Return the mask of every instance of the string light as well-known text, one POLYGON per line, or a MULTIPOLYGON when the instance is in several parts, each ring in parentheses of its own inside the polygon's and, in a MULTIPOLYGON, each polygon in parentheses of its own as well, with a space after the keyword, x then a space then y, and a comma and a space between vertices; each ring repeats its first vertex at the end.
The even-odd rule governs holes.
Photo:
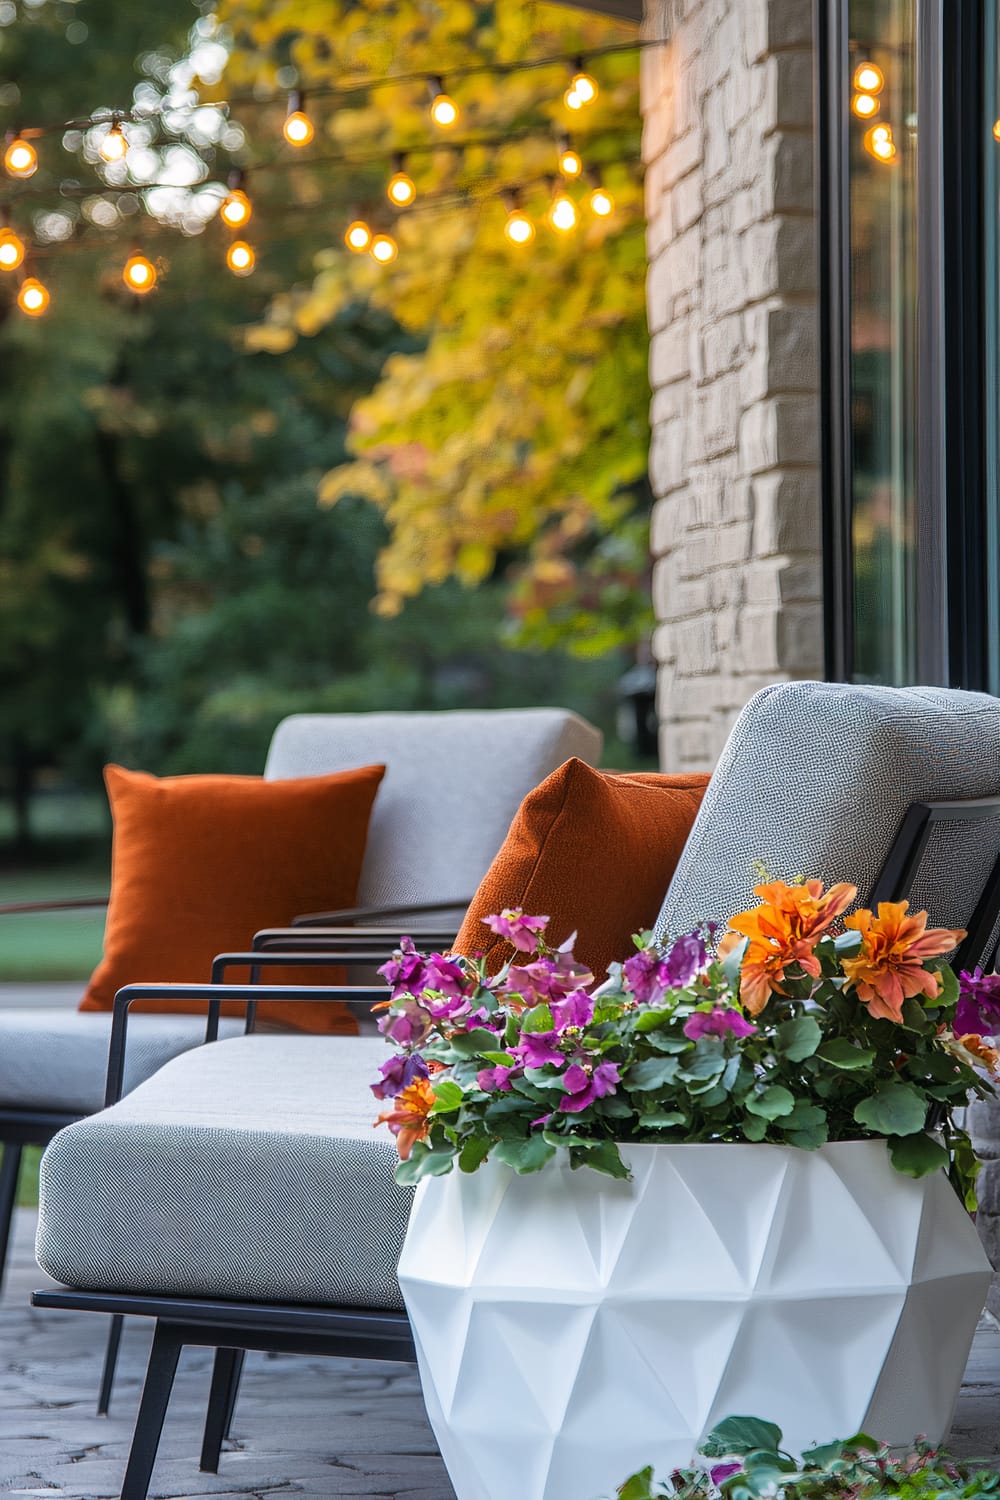
POLYGON ((614 211, 614 200, 604 187, 598 184, 592 190, 589 201, 592 212, 598 216, 604 218, 611 216, 614 211))
POLYGON ((243 186, 244 176, 240 170, 230 174, 228 181, 229 191, 220 209, 220 216, 229 228, 236 229, 243 227, 250 221, 253 211, 253 206, 243 186))
POLYGON ((992 132, 995 140, 1000 142, 1000 119, 998 119, 993 126, 992 132))
POLYGON ((897 152, 890 126, 883 124, 872 126, 866 133, 863 139, 864 148, 874 157, 883 162, 888 162, 895 158, 897 152))
POLYGON ((305 111, 305 96, 300 90, 294 90, 289 94, 287 115, 283 128, 285 139, 292 145, 299 148, 306 146, 313 140, 315 132, 312 122, 305 111))
POLYGON ((595 100, 599 92, 596 80, 585 70, 582 59, 578 58, 573 62, 574 73, 569 86, 564 95, 564 102, 568 108, 578 111, 595 100))
POLYGON ((0 271, 13 271, 23 263, 25 253, 25 245, 23 241, 10 227, 2 227, 0 231, 0 271))
POLYGON ((569 196, 563 193, 557 193, 553 200, 549 212, 549 222, 555 230, 561 233, 567 233, 572 231, 577 227, 578 215, 575 203, 569 196))
POLYGON ((429 86, 432 98, 430 109, 431 117, 438 126, 444 128, 450 128, 457 122, 459 115, 459 110, 454 100, 445 92, 443 78, 436 76, 429 80, 429 86))
POLYGON ((236 240, 229 246, 226 256, 226 265, 232 273, 239 276, 247 276, 253 273, 256 263, 256 254, 252 247, 246 242, 242 240, 236 240))
POLYGON ((371 240, 370 253, 379 264, 387 264, 396 259, 398 252, 398 245, 392 237, 386 234, 378 234, 371 240))
POLYGON ((583 169, 581 157, 572 146, 568 136, 562 134, 559 141, 559 170, 563 176, 572 179, 579 177, 583 169))
POLYGON ((853 76, 854 89, 863 94, 877 95, 883 90, 885 83, 885 78, 881 69, 875 64, 869 61, 858 63, 853 76))
POLYGON ((405 170, 405 156, 401 153, 396 153, 393 160, 393 173, 387 185, 386 191, 390 201, 398 207, 406 207, 413 203, 416 197, 416 188, 412 179, 405 170))
POLYGON ((21 311, 32 317, 42 316, 48 308, 51 300, 49 291, 38 279, 31 277, 24 280, 19 290, 17 304, 21 311))
POLYGON ((10 176, 21 179, 29 179, 38 169, 38 160, 36 148, 22 135, 18 134, 9 139, 4 156, 4 166, 10 176))
POLYGON ((516 193, 508 192, 502 196, 508 214, 504 227, 504 233, 508 241, 517 246, 528 245, 535 237, 535 227, 531 220, 522 210, 516 193))
POLYGON ((157 280, 157 271, 152 262, 140 252, 130 256, 122 270, 122 279, 126 287, 135 294, 144 295, 152 290, 157 280))
POLYGON ((127 154, 128 144, 120 119, 116 117, 101 143, 99 149, 99 153, 105 162, 111 163, 122 161, 127 154))
POLYGON ((345 233, 345 242, 349 249, 358 254, 363 253, 371 247, 373 237, 371 229, 365 221, 358 219, 351 223, 345 233))
POLYGON ((878 112, 880 107, 879 99, 869 93, 860 93, 853 96, 851 109, 859 118, 870 118, 878 112))

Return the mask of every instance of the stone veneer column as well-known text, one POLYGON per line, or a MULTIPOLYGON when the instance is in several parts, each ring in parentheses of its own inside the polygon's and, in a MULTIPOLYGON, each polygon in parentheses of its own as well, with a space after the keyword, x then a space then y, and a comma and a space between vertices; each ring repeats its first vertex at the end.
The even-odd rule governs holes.
POLYGON ((669 770, 711 769, 738 710, 755 690, 774 681, 823 676, 818 436, 819 418, 814 211, 811 6, 805 0, 645 0, 644 37, 664 44, 643 49, 642 75, 649 259, 648 306, 651 341, 654 600, 661 762, 669 770))

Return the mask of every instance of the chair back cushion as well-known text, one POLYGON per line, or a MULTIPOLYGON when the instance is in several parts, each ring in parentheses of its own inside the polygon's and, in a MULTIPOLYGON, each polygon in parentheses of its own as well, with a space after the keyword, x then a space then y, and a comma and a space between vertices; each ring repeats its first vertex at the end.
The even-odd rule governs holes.
POLYGON ((284 720, 275 731, 265 769, 266 778, 314 776, 376 761, 387 768, 372 814, 358 893, 359 904, 380 906, 454 900, 463 908, 490 865, 524 796, 560 764, 573 756, 592 764, 599 758, 603 739, 598 730, 571 712, 557 709, 379 713, 334 715, 296 715, 284 720))
POLYGON ((558 769, 524 799, 503 844, 474 897, 453 947, 466 955, 484 951, 490 972, 496 972, 514 951, 507 941, 492 934, 482 919, 491 914, 518 906, 530 915, 548 915, 547 941, 556 947, 577 931, 576 954, 602 980, 611 961, 624 961, 633 951, 631 935, 651 927, 709 780, 706 775, 613 774, 596 771, 574 758, 558 769))
MULTIPOLYGON (((706 918, 721 923, 753 904, 760 866, 774 878, 817 878, 854 883, 866 902, 908 806, 914 801, 980 798, 1000 794, 1000 699, 984 694, 931 687, 893 688, 802 681, 768 687, 754 696, 740 714, 718 763, 656 922, 656 937, 677 936, 706 918)), ((993 835, 967 837, 942 823, 933 834, 911 892, 911 908, 927 908, 933 925, 966 926, 996 858, 993 835)))

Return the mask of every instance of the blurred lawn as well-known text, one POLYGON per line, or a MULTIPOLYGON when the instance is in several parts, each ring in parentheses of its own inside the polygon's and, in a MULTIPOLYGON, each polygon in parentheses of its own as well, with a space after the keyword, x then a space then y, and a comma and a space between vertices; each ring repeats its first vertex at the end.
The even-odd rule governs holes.
MULTIPOLYGON (((0 903, 103 895, 109 888, 109 831, 106 805, 101 797, 53 792, 40 794, 32 803, 31 820, 35 842, 28 856, 18 855, 13 848, 13 825, 9 805, 0 800, 0 903)), ((104 921, 103 907, 62 912, 0 915, 0 982, 86 979, 101 955, 104 921)))

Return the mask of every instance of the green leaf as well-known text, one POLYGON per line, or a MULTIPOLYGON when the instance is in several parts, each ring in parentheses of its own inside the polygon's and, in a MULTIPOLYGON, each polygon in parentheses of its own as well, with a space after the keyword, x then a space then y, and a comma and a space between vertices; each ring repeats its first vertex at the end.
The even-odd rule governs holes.
POLYGON ((510 1053, 502 1051, 483 1051, 480 1055, 484 1061, 488 1062, 492 1066, 499 1066, 512 1067, 516 1065, 517 1059, 510 1053))
POLYGON ((617 1491, 618 1500, 654 1500, 653 1482, 654 1474, 653 1467, 649 1466, 630 1477, 617 1491))
POLYGON ((755 1143, 763 1140, 767 1132, 767 1121, 759 1116, 747 1115, 741 1123, 741 1128, 746 1139, 755 1143))
POLYGON ((435 1115, 451 1113, 461 1106, 465 1098, 463 1091, 455 1082, 449 1079, 442 1079, 434 1085, 435 1102, 429 1114, 435 1115))
POLYGON ((812 1466, 818 1468, 825 1469, 843 1457, 846 1447, 844 1441, 837 1441, 816 1446, 805 1451, 802 1456, 803 1467, 812 1466))
POLYGON ((782 1438, 781 1428, 758 1417, 732 1416, 725 1419, 712 1429, 700 1446, 699 1452, 708 1457, 742 1456, 752 1451, 761 1449, 770 1450, 777 1460, 782 1438))
POLYGON ((851 957, 859 951, 862 940, 861 932, 851 929, 839 934, 834 940, 834 946, 839 958, 851 957))
POLYGON ((622 1159, 617 1145, 611 1141, 601 1141, 593 1146, 586 1159, 586 1165, 611 1177, 628 1181, 632 1175, 622 1159))
POLYGON ((942 1144, 923 1132, 904 1135, 893 1135, 889 1137, 889 1150, 893 1166, 901 1173, 915 1178, 919 1178, 949 1165, 949 1153, 942 1144))
POLYGON ((554 1025, 551 1010, 547 1004, 541 1004, 523 1013, 521 1031, 527 1033, 542 1033, 551 1031, 554 1025))
POLYGON ((875 1054, 873 1049, 859 1047, 845 1038, 834 1038, 820 1046, 816 1054, 821 1059, 832 1066, 845 1071, 861 1070, 870 1067, 874 1060, 875 1054))
POLYGON ((687 1124, 687 1116, 679 1111, 669 1111, 665 1112, 655 1112, 651 1114, 640 1116, 639 1123, 641 1127, 658 1129, 687 1124))
POLYGON ((562 1079, 559 1075, 546 1073, 543 1068, 526 1068, 523 1075, 524 1079, 536 1089, 541 1090, 555 1090, 561 1092, 566 1090, 562 1079))
POLYGON ((791 1113, 781 1118, 780 1124, 783 1131, 796 1130, 810 1130, 821 1126, 825 1127, 827 1123, 826 1111, 819 1106, 802 1099, 797 1099, 791 1113))
POLYGON ((484 1055, 486 1051, 495 1049, 497 1038, 495 1032, 482 1028, 477 1028, 469 1032, 456 1034, 449 1039, 452 1050, 463 1057, 468 1057, 484 1055))
POLYGON ((721 1044, 714 1042, 709 1045, 699 1040, 694 1057, 684 1062, 684 1066, 680 1069, 678 1076, 687 1081, 700 1081, 715 1080, 722 1074, 727 1061, 721 1044))
POLYGON ((495 1159, 509 1165, 520 1174, 524 1174, 540 1170, 555 1154, 555 1147, 550 1144, 539 1134, 523 1140, 502 1141, 495 1148, 494 1153, 495 1159))
POLYGON ((650 1058, 634 1064, 626 1071, 623 1085, 631 1092, 652 1091, 676 1080, 679 1069, 678 1058, 670 1056, 650 1058))
POLYGON ((879 1134, 887 1136, 897 1135, 904 1136, 922 1130, 927 1116, 927 1101, 915 1087, 906 1083, 894 1082, 883 1085, 872 1095, 857 1104, 853 1116, 856 1122, 879 1134))
POLYGON ((460 1170, 465 1173, 470 1173, 476 1170, 486 1159, 493 1144, 489 1137, 482 1135, 473 1135, 466 1139, 458 1156, 458 1165, 460 1170))
POLYGON ((801 1061, 815 1053, 822 1040, 822 1031, 816 1020, 810 1016, 802 1016, 783 1022, 777 1029, 775 1035, 775 1047, 778 1054, 793 1062, 801 1061))
POLYGON ((942 990, 935 999, 930 1000, 925 997, 923 1003, 926 1008, 937 1007, 951 1007, 957 1002, 959 995, 959 982, 951 966, 945 963, 939 972, 942 983, 942 990))
POLYGON ((747 1097, 745 1108, 751 1113, 760 1116, 766 1120, 774 1120, 791 1113, 795 1104, 795 1099, 789 1090, 781 1085, 771 1085, 759 1095, 747 1097))
POLYGON ((635 1029, 637 1033, 645 1034, 668 1025, 673 1018, 674 1012, 661 1009, 649 1009, 639 1013, 635 1022, 635 1029))
POLYGON ((734 989, 738 989, 742 964, 749 940, 748 938, 743 938, 726 956, 721 965, 727 983, 734 989))

